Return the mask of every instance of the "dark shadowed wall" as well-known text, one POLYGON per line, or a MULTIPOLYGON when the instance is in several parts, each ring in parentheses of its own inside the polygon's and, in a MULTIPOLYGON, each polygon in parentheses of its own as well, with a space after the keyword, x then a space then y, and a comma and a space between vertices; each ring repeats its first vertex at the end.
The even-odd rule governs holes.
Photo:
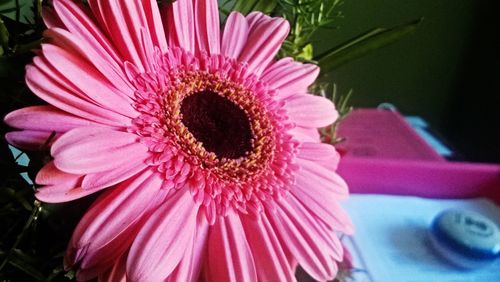
POLYGON ((338 21, 339 26, 338 30, 324 30, 317 36, 316 52, 320 53, 330 46, 341 43, 350 38, 374 27, 391 27, 423 16, 424 20, 417 32, 388 47, 377 51, 359 60, 349 63, 330 74, 330 79, 337 83, 342 93, 347 92, 350 88, 354 88, 353 105, 363 107, 373 107, 383 102, 390 102, 396 105, 402 113, 421 116, 430 122, 433 127, 467 159, 477 161, 493 161, 500 162, 500 140, 497 133, 499 128, 498 107, 500 107, 500 26, 498 1, 450 0, 346 0, 343 7, 344 18, 338 21))

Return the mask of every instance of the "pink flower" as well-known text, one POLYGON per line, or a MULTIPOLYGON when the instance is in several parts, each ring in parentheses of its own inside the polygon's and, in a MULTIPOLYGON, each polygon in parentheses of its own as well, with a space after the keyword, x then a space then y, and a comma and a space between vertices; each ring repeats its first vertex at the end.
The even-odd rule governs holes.
POLYGON ((336 261, 342 260, 342 247, 335 232, 351 233, 351 222, 336 202, 348 194, 346 183, 334 172, 340 157, 332 146, 320 143, 317 127, 329 126, 338 116, 330 100, 307 94, 307 89, 319 73, 317 66, 295 62, 289 58, 273 60, 289 30, 289 25, 283 18, 273 18, 257 12, 245 17, 238 13, 231 13, 220 36, 218 6, 215 0, 180 0, 160 10, 155 0, 111 1, 88 0, 90 8, 68 0, 53 0, 53 10, 46 10, 44 18, 49 28, 45 35, 49 40, 27 68, 26 81, 31 90, 50 105, 29 107, 12 112, 4 119, 8 124, 22 130, 9 133, 6 137, 10 143, 23 148, 38 148, 55 131, 55 140, 51 146, 52 161, 39 172, 35 181, 44 187, 37 191, 38 199, 52 203, 69 201, 106 189, 86 214, 74 232, 65 259, 66 266, 78 268, 77 277, 81 281, 98 277, 102 280, 157 281, 196 281, 202 276, 208 281, 293 281, 297 262, 316 280, 332 279, 337 273, 336 261))

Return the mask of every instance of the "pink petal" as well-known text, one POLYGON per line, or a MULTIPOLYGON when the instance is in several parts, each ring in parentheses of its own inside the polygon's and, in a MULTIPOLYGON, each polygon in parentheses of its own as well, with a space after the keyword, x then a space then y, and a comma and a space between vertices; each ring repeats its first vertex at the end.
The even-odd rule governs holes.
MULTIPOLYGON (((333 180, 327 180, 323 177, 318 175, 313 171, 303 169, 296 174, 296 183, 291 188, 290 192, 306 207, 329 227, 334 230, 340 231, 347 234, 351 234, 353 230, 349 217, 346 212, 342 209, 338 203, 339 198, 345 198, 347 195, 347 186, 343 180, 335 173, 329 170, 329 177, 333 180)), ((299 162, 302 164, 308 161, 302 160, 299 162)), ((316 168, 322 169, 317 164, 316 168)))
POLYGON ((320 136, 319 132, 317 128, 305 127, 299 126, 295 126, 295 127, 289 130, 288 133, 292 135, 293 137, 299 141, 304 142, 320 142, 320 136))
POLYGON ((262 215, 257 219, 247 216, 241 218, 247 239, 252 252, 257 273, 258 281, 296 281, 294 274, 282 247, 269 221, 265 215, 262 215))
POLYGON ((138 114, 131 105, 131 101, 127 98, 117 89, 99 72, 87 62, 63 49, 54 45, 44 44, 42 46, 43 54, 52 67, 58 71, 62 75, 73 85, 85 95, 89 97, 94 102, 102 107, 131 118, 135 118, 138 114))
POLYGON ((323 97, 307 94, 296 94, 286 99, 285 107, 292 121, 300 126, 309 127, 316 127, 314 128, 324 127, 334 122, 338 118, 338 114, 333 103, 329 100, 323 97))
MULTIPOLYGON (((154 64, 153 57, 149 53, 150 49, 145 46, 157 46, 166 52, 167 45, 162 23, 158 8, 158 3, 154 0, 131 0, 119 2, 115 5, 111 3, 109 5, 110 10, 121 20, 122 17, 125 22, 126 26, 117 28, 123 33, 127 33, 119 40, 124 40, 124 38, 130 36, 133 41, 123 41, 126 44, 130 45, 134 45, 143 65, 147 71, 152 69, 150 67, 154 64)), ((114 42, 116 42, 116 37, 114 37, 114 42)), ((111 34, 112 38, 115 34, 111 34)), ((110 25, 108 22, 108 28, 110 25)), ((109 2, 113 1, 105 1, 109 2)))
POLYGON ((46 144, 48 148, 57 138, 59 138, 60 134, 56 134, 52 140, 53 141, 48 142, 53 132, 41 131, 25 130, 23 131, 18 131, 8 132, 5 136, 6 141, 10 144, 18 148, 28 150, 41 150, 46 144))
POLYGON ((231 212, 225 217, 220 217, 215 225, 211 229, 208 246, 208 258, 207 263, 210 281, 257 281, 257 276, 253 257, 239 217, 235 212, 231 212))
POLYGON ((171 274, 180 261, 193 238, 196 228, 196 217, 199 208, 194 202, 190 192, 186 189, 181 189, 174 194, 170 199, 157 209, 145 224, 135 239, 131 247, 127 263, 127 276, 133 281, 161 281, 171 274))
POLYGON ((37 185, 54 185, 63 183, 72 182, 81 177, 81 175, 71 174, 64 172, 60 170, 55 166, 53 161, 50 161, 37 173, 35 181, 37 185))
POLYGON ((238 12, 232 12, 228 17, 226 21, 222 42, 221 49, 221 53, 227 57, 232 58, 238 58, 241 52, 247 41, 248 35, 248 22, 242 14, 238 12))
POLYGON ((65 27, 61 20, 57 15, 58 14, 54 11, 53 7, 47 6, 49 7, 44 7, 41 12, 42 12, 42 17, 43 21, 47 28, 54 28, 58 27, 59 28, 65 28, 65 27))
POLYGON ((135 236, 150 213, 156 209, 166 195, 166 191, 160 190, 163 180, 161 175, 152 171, 148 170, 134 178, 120 184, 104 193, 87 212, 78 225, 73 234, 67 254, 66 261, 68 265, 78 264, 81 269, 106 268, 115 261, 120 254, 130 247, 135 236))
POLYGON ((98 282, 125 282, 127 281, 126 276, 126 262, 128 253, 124 253, 115 263, 110 270, 109 270, 104 273, 100 273, 98 277, 98 282))
POLYGON ((319 67, 312 64, 305 64, 293 61, 288 58, 284 58, 276 62, 265 70, 262 76, 262 80, 267 82, 271 89, 279 89, 278 98, 283 99, 295 93, 307 93, 309 87, 315 80, 319 74, 319 67))
POLYGON ((316 223, 316 219, 312 218, 310 214, 294 201, 293 196, 280 202, 276 210, 276 213, 268 216, 271 222, 277 231, 282 240, 301 266, 316 280, 320 281, 331 280, 335 277, 337 269, 335 261, 335 257, 340 260, 342 256, 342 249, 339 242, 332 242, 328 237, 333 238, 335 235, 332 231, 331 234, 325 234, 316 223))
POLYGON ((67 202, 82 198, 89 195, 97 192, 99 190, 93 190, 83 189, 80 187, 70 186, 66 183, 61 183, 61 184, 45 186, 43 188, 39 188, 36 193, 36 198, 42 202, 51 203, 60 203, 67 202))
POLYGON ((86 174, 82 182, 82 189, 94 189, 102 187, 108 187, 114 185, 123 181, 135 175, 146 168, 145 161, 149 156, 145 155, 143 160, 136 159, 135 162, 125 166, 115 168, 113 170, 90 174, 86 174))
MULTIPOLYGON (((124 61, 129 61, 136 65, 142 71, 144 71, 149 62, 145 55, 142 42, 141 28, 147 28, 147 23, 144 17, 144 11, 141 11, 142 7, 136 0, 130 1, 119 1, 97 0, 93 0, 88 2, 92 10, 102 26, 106 28, 106 33, 116 47, 124 61)), ((147 39, 151 40, 149 34, 147 39)))
POLYGON ((193 2, 191 0, 187 1, 175 1, 174 3, 170 4, 167 12, 168 40, 170 46, 178 46, 184 49, 193 53, 195 52, 195 34, 194 17, 193 2))
MULTIPOLYGON (((49 39, 49 42, 60 47, 73 54, 77 55, 90 63, 106 78, 106 82, 111 84, 118 90, 117 94, 133 98, 135 95, 135 90, 127 78, 121 66, 116 63, 108 56, 104 56, 96 51, 88 42, 63 29, 55 28, 46 31, 44 34, 45 38, 49 39)), ((130 102, 132 100, 126 99, 130 102)))
POLYGON ((67 202, 85 196, 94 192, 89 190, 85 191, 79 187, 83 178, 81 175, 69 174, 62 171, 56 168, 53 161, 51 161, 42 168, 38 173, 35 180, 36 183, 42 185, 47 185, 42 188, 37 189, 36 196, 40 201, 51 203, 67 202))
POLYGON ((50 132, 54 131, 63 133, 76 127, 89 126, 93 125, 95 126, 99 126, 99 124, 64 112, 50 105, 46 105, 44 106, 34 106, 28 107, 14 111, 5 116, 4 121, 10 126, 16 128, 38 131, 45 131, 50 132))
POLYGON ((248 26, 253 29, 257 23, 261 22, 262 21, 266 21, 271 19, 271 17, 259 11, 255 11, 250 13, 246 16, 247 23, 248 21, 248 26))
POLYGON ((53 3, 54 8, 58 16, 63 23, 65 28, 73 34, 81 39, 91 46, 92 49, 108 62, 113 65, 114 69, 121 65, 122 59, 118 54, 113 46, 97 25, 83 9, 83 7, 73 1, 63 0, 54 0, 53 3))
POLYGON ((40 68, 30 65, 28 65, 26 69, 26 82, 29 87, 37 96, 56 107, 74 115, 103 124, 113 126, 125 126, 130 124, 130 118, 124 116, 100 107, 81 98, 72 93, 49 76, 42 72, 40 68))
POLYGON ((208 233, 209 231, 209 226, 205 216, 199 216, 196 225, 196 234, 193 239, 175 270, 164 282, 174 282, 178 281, 193 282, 198 282, 201 269, 205 257, 208 233))
POLYGON ((153 0, 149 0, 147 1, 143 1, 143 7, 146 19, 148 23, 148 29, 151 36, 153 45, 159 47, 162 52, 166 52, 168 47, 166 38, 165 34, 164 25, 162 21, 162 17, 159 9, 157 1, 153 0))
POLYGON ((248 70, 258 76, 259 76, 274 58, 281 47, 282 42, 284 41, 289 32, 290 27, 287 21, 282 18, 268 18, 264 17, 256 21, 254 25, 250 25, 248 39, 239 57, 239 61, 248 63, 249 66, 248 70))
POLYGON ((343 179, 335 172, 319 163, 305 159, 297 158, 297 164, 302 168, 297 175, 300 175, 309 180, 310 185, 316 186, 320 189, 331 187, 326 190, 333 195, 336 195, 336 199, 342 199, 348 197, 348 189, 347 185, 343 179))
POLYGON ((322 143, 303 142, 299 147, 297 157, 304 159, 310 160, 314 162, 318 163, 334 171, 335 171, 340 160, 340 156, 333 145, 322 143))
POLYGON ((84 127, 71 130, 65 134, 53 144, 51 151, 56 167, 66 172, 78 174, 84 174, 97 173, 120 168, 144 160, 148 153, 147 147, 137 141, 137 135, 125 132, 110 130, 111 129, 92 127, 84 127))
POLYGON ((215 0, 194 0, 195 10, 194 8, 195 16, 195 31, 197 42, 197 46, 198 50, 212 55, 220 53, 220 26, 218 2, 215 0))

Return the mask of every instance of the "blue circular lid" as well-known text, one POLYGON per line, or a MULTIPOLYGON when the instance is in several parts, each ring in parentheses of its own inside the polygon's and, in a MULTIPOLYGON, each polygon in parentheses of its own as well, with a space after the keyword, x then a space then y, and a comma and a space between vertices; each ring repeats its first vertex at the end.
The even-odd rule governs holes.
POLYGON ((482 261, 480 260, 490 261, 494 260, 500 256, 500 232, 497 226, 493 221, 478 213, 470 211, 452 210, 447 210, 439 214, 433 221, 431 227, 431 234, 436 243, 454 253, 472 259, 482 261))

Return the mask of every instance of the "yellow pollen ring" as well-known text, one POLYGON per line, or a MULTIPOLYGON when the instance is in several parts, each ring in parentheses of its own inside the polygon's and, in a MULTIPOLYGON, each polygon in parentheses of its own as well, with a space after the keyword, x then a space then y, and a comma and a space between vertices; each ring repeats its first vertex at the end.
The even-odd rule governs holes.
POLYGON ((164 93, 164 106, 165 130, 169 132, 174 139, 191 157, 193 162, 201 164, 204 168, 209 170, 222 179, 246 181, 258 176, 260 172, 264 171, 272 161, 275 149, 275 138, 273 126, 265 110, 257 100, 254 93, 238 84, 210 73, 199 71, 178 71, 171 76, 178 78, 170 85, 168 93, 164 93), (252 133, 252 151, 237 159, 219 159, 215 153, 207 151, 201 142, 197 141, 186 126, 182 122, 182 116, 180 109, 183 100, 190 95, 204 91, 212 91, 238 105, 247 114, 252 133))

